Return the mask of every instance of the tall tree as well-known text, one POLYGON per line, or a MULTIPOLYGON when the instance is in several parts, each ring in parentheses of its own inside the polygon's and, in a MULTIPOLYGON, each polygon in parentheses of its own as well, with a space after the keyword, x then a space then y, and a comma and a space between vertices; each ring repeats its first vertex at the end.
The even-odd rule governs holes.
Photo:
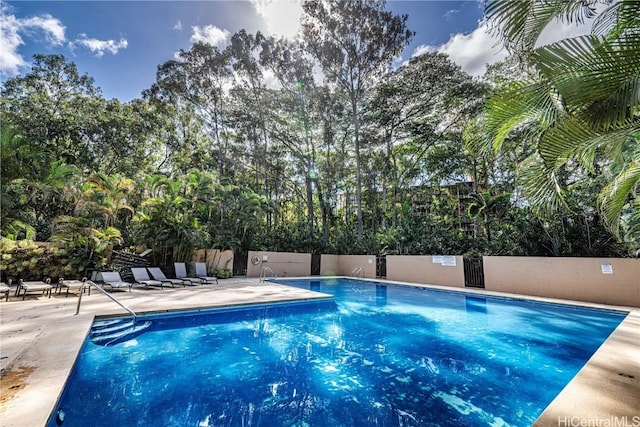
POLYGON ((265 37, 259 32, 254 35, 242 30, 232 36, 231 43, 227 49, 233 70, 237 88, 236 94, 243 94, 253 108, 247 109, 245 104, 242 109, 251 116, 255 127, 252 131, 255 140, 261 140, 264 148, 264 158, 260 167, 263 177, 265 197, 270 197, 270 191, 268 183, 269 141, 266 122, 266 114, 265 107, 263 70, 258 60, 261 45, 265 37))
POLYGON ((332 1, 313 0, 303 3, 304 14, 302 24, 303 36, 308 49, 319 62, 326 77, 340 87, 346 94, 350 100, 354 139, 356 167, 357 230, 358 242, 362 241, 363 233, 360 123, 363 103, 368 92, 378 78, 386 72, 393 58, 397 57, 411 40, 414 33, 406 28, 407 15, 397 16, 385 10, 385 1, 374 0, 332 1))
MULTIPOLYGON (((389 197, 383 192, 382 211, 388 213, 390 207, 400 203, 399 197, 408 186, 429 184, 436 188, 443 182, 453 182, 468 181, 466 174, 471 174, 472 162, 461 145, 461 135, 465 124, 482 109, 484 85, 475 82, 444 54, 430 52, 413 58, 378 85, 370 104, 367 119, 376 132, 381 143, 378 149, 381 175, 381 187, 389 190, 389 197)), ((395 215, 391 224, 395 225, 395 215)))
POLYGON ((80 163, 91 166, 94 161, 91 136, 96 129, 96 111, 101 111, 103 101, 99 89, 95 88, 93 79, 86 74, 80 75, 75 64, 66 60, 63 55, 46 55, 36 54, 34 58, 34 64, 31 71, 24 76, 20 76, 9 79, 3 84, 1 111, 4 120, 12 124, 16 131, 31 143, 48 152, 56 159, 62 159, 68 164, 80 163))
MULTIPOLYGON (((274 100, 277 104, 272 111, 277 111, 272 116, 270 132, 274 139, 283 145, 296 162, 300 172, 304 177, 306 193, 308 236, 314 236, 314 202, 313 185, 315 181, 317 189, 316 146, 311 122, 313 99, 317 93, 311 67, 311 62, 299 44, 290 42, 285 39, 266 38, 263 42, 260 57, 260 63, 274 75, 280 86, 280 90, 274 92, 274 100)), ((320 203, 323 203, 323 194, 319 192, 320 203)))

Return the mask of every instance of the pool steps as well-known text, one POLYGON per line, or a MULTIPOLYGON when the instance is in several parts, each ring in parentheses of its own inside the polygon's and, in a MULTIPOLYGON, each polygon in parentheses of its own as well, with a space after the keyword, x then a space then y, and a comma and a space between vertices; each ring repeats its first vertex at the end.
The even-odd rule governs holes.
POLYGON ((91 340, 94 344, 101 345, 108 345, 126 341, 139 335, 151 325, 151 321, 137 322, 129 318, 119 319, 97 321, 92 327, 90 333, 91 340))

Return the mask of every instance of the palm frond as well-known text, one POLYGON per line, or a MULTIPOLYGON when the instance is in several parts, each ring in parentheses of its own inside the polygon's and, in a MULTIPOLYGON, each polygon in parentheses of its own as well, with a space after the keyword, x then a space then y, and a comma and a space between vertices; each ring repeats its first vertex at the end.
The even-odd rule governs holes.
POLYGON ((594 23, 591 31, 593 35, 608 38, 617 38, 621 35, 626 33, 636 31, 640 25, 640 3, 636 0, 619 0, 600 13, 594 23))
POLYGON ((570 22, 582 23, 587 19, 593 17, 595 13, 595 6, 599 0, 570 1, 562 0, 487 0, 485 8, 485 15, 494 31, 500 35, 504 44, 510 51, 527 52, 532 50, 544 28, 552 21, 557 18, 570 22))
POLYGON ((604 42, 595 36, 583 36, 564 40, 536 50, 535 55, 536 67, 551 84, 562 96, 569 112, 580 115, 593 126, 597 126, 606 129, 624 124, 633 117, 640 103, 640 34, 625 36, 613 42, 604 42))
POLYGON ((637 150, 628 167, 622 170, 611 183, 610 183, 603 189, 598 198, 598 206, 606 225, 610 229, 618 236, 620 220, 624 207, 630 200, 630 196, 635 195, 640 184, 640 150, 637 150))
POLYGON ((624 236, 624 240, 630 244, 633 256, 640 257, 640 197, 636 197, 635 201, 632 203, 630 215, 622 222, 625 230, 624 236))
POLYGON ((7 237, 11 240, 17 240, 21 233, 24 233, 24 238, 32 240, 36 238, 36 229, 32 226, 26 222, 19 219, 10 219, 7 223, 2 225, 2 233, 3 237, 7 237))
POLYGON ((527 123, 536 122, 542 127, 551 126, 564 115, 560 97, 545 80, 531 83, 520 83, 505 91, 495 95, 487 100, 485 111, 485 127, 492 139, 493 150, 499 153, 505 140, 514 129, 527 123))
POLYGON ((537 154, 534 154, 520 164, 517 171, 517 181, 522 186, 524 197, 530 205, 532 212, 537 216, 541 218, 550 218, 562 213, 570 210, 564 198, 564 190, 560 184, 555 170, 547 167, 537 154))
POLYGON ((633 123, 611 132, 597 132, 575 117, 570 116, 563 120, 543 134, 538 145, 540 154, 547 167, 553 168, 565 163, 567 159, 573 158, 579 162, 580 166, 589 172, 594 174, 594 164, 597 151, 601 148, 605 150, 609 159, 615 164, 622 161, 621 154, 630 136, 640 128, 640 123, 633 123))

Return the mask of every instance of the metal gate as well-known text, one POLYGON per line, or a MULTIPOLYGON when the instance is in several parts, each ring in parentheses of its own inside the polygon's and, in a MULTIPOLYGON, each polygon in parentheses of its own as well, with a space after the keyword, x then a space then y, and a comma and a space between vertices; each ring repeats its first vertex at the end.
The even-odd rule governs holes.
POLYGON ((386 262, 386 256, 380 256, 376 258, 376 277, 379 278, 386 278, 387 273, 386 262))
POLYGON ((311 275, 314 276, 320 275, 321 271, 321 254, 312 253, 311 256, 311 275))
POLYGON ((484 288, 485 286, 483 264, 482 258, 464 258, 463 261, 464 266, 465 286, 469 287, 484 288))
POLYGON ((233 263, 233 276, 246 276, 247 274, 248 256, 248 252, 234 252, 233 263))

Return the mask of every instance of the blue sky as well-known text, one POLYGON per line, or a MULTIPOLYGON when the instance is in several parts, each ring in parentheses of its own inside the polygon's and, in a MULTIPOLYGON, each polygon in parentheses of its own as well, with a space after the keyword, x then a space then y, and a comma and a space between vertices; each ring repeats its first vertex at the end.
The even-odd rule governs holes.
MULTIPOLYGON (((188 50, 195 41, 205 41, 224 48, 232 34, 243 28, 252 34, 257 31, 294 38, 297 31, 301 8, 299 0, 233 0, 224 1, 0 1, 0 73, 2 80, 28 72, 33 53, 50 54, 59 53, 76 63, 80 72, 90 75, 107 99, 117 98, 124 102, 140 97, 143 90, 149 88, 154 81, 157 66, 173 58, 180 49, 188 50)), ((387 0, 387 9, 397 14, 409 14, 408 27, 416 33, 414 40, 405 50, 399 63, 427 50, 438 50, 447 53, 470 74, 481 75, 487 62, 495 62, 506 56, 496 40, 489 35, 482 20, 483 1, 411 1, 387 0)), ((551 38, 571 35, 581 30, 560 25, 550 31, 551 38)))

